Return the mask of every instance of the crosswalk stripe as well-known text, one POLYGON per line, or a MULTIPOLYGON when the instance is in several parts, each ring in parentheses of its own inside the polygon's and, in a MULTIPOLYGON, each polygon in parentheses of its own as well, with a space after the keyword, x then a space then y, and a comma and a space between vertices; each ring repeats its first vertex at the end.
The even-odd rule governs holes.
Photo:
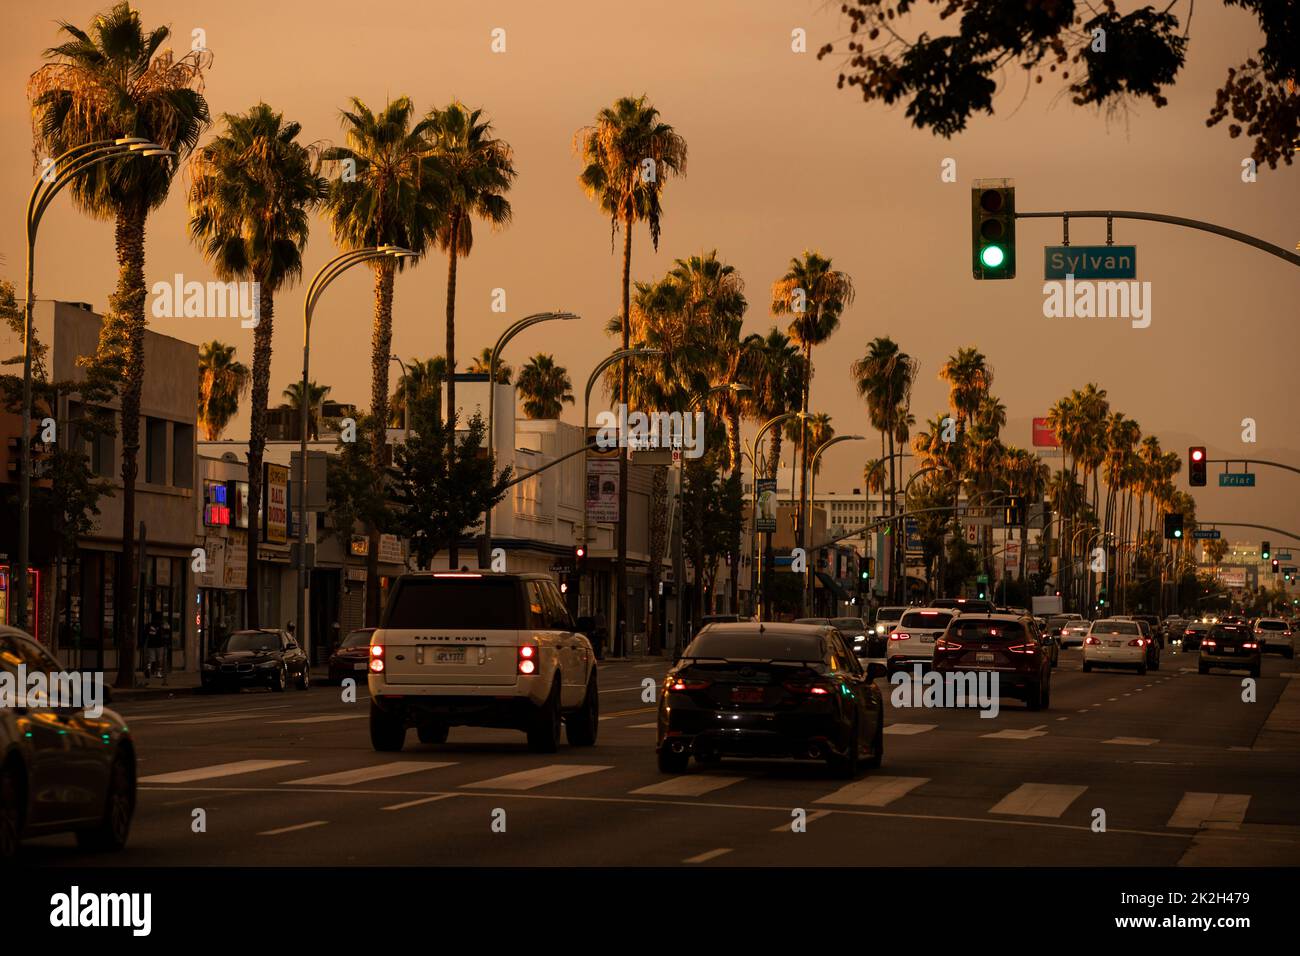
POLYGON ((270 721, 269 723, 276 724, 313 724, 367 718, 369 714, 343 714, 341 715, 322 715, 310 717, 270 721))
POLYGON ((930 778, 912 777, 875 776, 851 783, 825 796, 819 798, 813 802, 879 807, 883 807, 904 796, 912 790, 928 782, 930 778))
POLYGON ((657 729, 658 724, 653 722, 651 723, 647 723, 631 725, 626 729, 657 729))
POLYGON ((159 783, 186 783, 254 772, 304 763, 304 760, 245 760, 206 766, 183 771, 178 771, 142 777, 138 782, 146 784, 159 783))
POLYGON ((1198 792, 1186 792, 1166 825, 1172 828, 1198 829, 1202 828, 1237 829, 1243 821, 1251 798, 1247 795, 1198 792))
POLYGON ((583 775, 613 769, 604 765, 577 765, 553 764, 462 785, 462 788, 475 788, 513 790, 523 791, 583 775))
POLYGON ((1046 735, 1046 731, 1034 729, 1020 730, 1022 729, 1005 729, 1000 731, 981 735, 982 738, 999 739, 1010 739, 1025 740, 1034 738, 1040 736, 1046 735))
POLYGON ((1075 799, 1086 791, 1086 786, 1026 783, 1011 792, 988 811, 993 814, 1059 818, 1075 799))
POLYGON ((431 761, 398 761, 388 763, 287 781, 285 785, 307 785, 346 786, 455 765, 455 762, 431 761))
POLYGON ((674 796, 700 796, 740 782, 746 778, 739 776, 723 776, 702 774, 678 776, 667 780, 630 791, 631 794, 674 796))
POLYGON ((889 735, 915 735, 925 733, 937 728, 938 724, 919 724, 899 723, 888 725, 884 728, 884 734, 889 735))
POLYGON ((1103 744, 1123 745, 1134 746, 1150 746, 1159 743, 1159 739, 1155 738, 1133 737, 1120 736, 1102 741, 1103 744))

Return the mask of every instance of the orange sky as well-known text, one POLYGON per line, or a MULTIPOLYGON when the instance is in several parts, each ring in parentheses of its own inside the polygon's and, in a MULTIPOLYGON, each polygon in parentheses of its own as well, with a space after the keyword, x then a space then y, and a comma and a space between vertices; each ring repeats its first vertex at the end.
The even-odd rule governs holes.
MULTIPOLYGON (((1039 246, 1061 241, 1058 221, 1020 222, 1018 280, 976 283, 969 276, 969 184, 976 177, 1013 176, 1021 210, 1102 207, 1151 210, 1218 222, 1292 249, 1300 237, 1300 169, 1263 170, 1254 185, 1240 181, 1247 144, 1203 123, 1226 69, 1253 54, 1262 41, 1249 14, 1213 3, 1196 5, 1187 66, 1163 111, 1143 103, 1110 119, 1072 106, 1049 81, 1028 89, 1020 70, 1008 71, 992 117, 976 117, 967 132, 949 142, 911 128, 902 114, 835 89, 836 63, 790 52, 790 30, 806 28, 810 51, 844 32, 837 5, 806 0, 719 0, 658 3, 391 0, 385 3, 139 2, 146 25, 170 24, 180 50, 199 26, 216 58, 205 89, 212 112, 243 111, 261 98, 304 126, 303 141, 341 141, 339 110, 352 94, 377 107, 388 97, 409 94, 421 112, 458 98, 485 108, 516 152, 515 222, 500 235, 478 229, 474 254, 460 265, 457 341, 463 363, 516 318, 543 309, 569 309, 585 317, 559 335, 544 326, 516 339, 505 358, 516 366, 538 350, 552 351, 580 388, 592 366, 611 346, 600 330, 617 308, 619 261, 610 251, 609 227, 577 187, 572 133, 619 95, 646 93, 690 144, 689 176, 667 186, 662 242, 656 255, 643 228, 634 236, 633 277, 660 277, 674 258, 715 248, 748 282, 747 332, 769 328, 768 291, 791 257, 815 247, 853 277, 859 294, 837 334, 815 354, 814 409, 829 412, 839 433, 871 431, 847 372, 872 336, 889 334, 922 363, 912 409, 922 423, 945 405, 937 368, 957 346, 974 345, 988 355, 1009 420, 1004 440, 1029 445, 1029 420, 1070 389, 1095 379, 1120 409, 1182 456, 1193 439, 1209 445, 1211 457, 1238 455, 1300 463, 1300 431, 1293 406, 1300 269, 1225 239, 1157 224, 1116 223, 1116 242, 1138 244, 1139 278, 1152 282, 1153 322, 1141 331, 1120 320, 1044 319, 1039 246), (507 289, 509 314, 488 311, 493 287, 507 289), (1240 443, 1242 418, 1258 422, 1258 444, 1240 443), (958 183, 939 180, 944 157, 958 160, 958 183), (494 27, 506 29, 507 53, 489 50, 494 27)), ((0 275, 22 287, 22 213, 33 176, 25 82, 62 18, 82 26, 109 1, 55 0, 8 19, 0 46, 0 236, 0 275)), ((115 279, 111 224, 88 221, 62 198, 43 220, 36 295, 88 302, 102 310, 115 279)), ((342 400, 367 400, 371 277, 358 269, 332 287, 317 313, 312 375, 342 400)), ((436 256, 398 278, 393 349, 406 360, 442 351, 446 261, 436 256)), ((1300 532, 1300 476, 1266 470, 1257 489, 1198 489, 1201 517, 1269 524, 1300 532)), ((212 277, 185 233, 185 180, 148 223, 147 280, 212 277)), ((301 286, 278 298, 272 398, 299 375, 301 286)), ((250 363, 252 333, 233 320, 153 320, 158 330, 197 342, 219 337, 250 363)), ((819 489, 857 487, 876 441, 828 451, 819 489)), ((326 221, 318 218, 305 257, 308 276, 336 252, 326 221)), ((1072 242, 1104 242, 1104 223, 1075 221, 1072 242)), ((247 430, 243 415, 226 434, 247 430)))

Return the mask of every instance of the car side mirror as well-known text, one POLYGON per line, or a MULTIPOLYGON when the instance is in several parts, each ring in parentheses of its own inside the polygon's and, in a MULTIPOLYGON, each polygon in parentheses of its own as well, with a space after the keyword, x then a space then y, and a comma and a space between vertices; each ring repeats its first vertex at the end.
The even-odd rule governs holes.
POLYGON ((869 662, 866 666, 866 675, 869 680, 874 681, 880 678, 887 676, 888 670, 885 664, 878 662, 869 662))

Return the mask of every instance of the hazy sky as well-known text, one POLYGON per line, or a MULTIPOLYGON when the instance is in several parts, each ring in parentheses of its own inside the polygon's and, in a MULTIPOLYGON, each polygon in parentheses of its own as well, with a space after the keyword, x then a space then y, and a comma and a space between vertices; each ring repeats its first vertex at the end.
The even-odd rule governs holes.
MULTIPOLYGON (((714 0, 649 4, 521 0, 346 2, 142 2, 138 3, 147 26, 170 23, 178 51, 200 27, 215 58, 205 90, 213 114, 242 111, 262 99, 303 125, 303 141, 342 141, 339 111, 354 94, 378 109, 388 97, 409 94, 420 112, 458 98, 486 110, 517 153, 513 224, 499 235, 477 227, 474 253, 460 265, 457 340, 462 365, 515 318, 549 308, 578 312, 584 323, 534 329, 512 342, 505 359, 517 367, 537 350, 552 352, 580 389, 594 363, 612 347, 600 330, 618 306, 619 259, 610 249, 609 226, 577 186, 572 133, 620 95, 645 93, 690 144, 688 176, 667 186, 662 241, 656 255, 643 227, 634 236, 633 278, 656 279, 679 257, 714 249, 745 278, 750 302, 745 331, 767 331, 771 283, 804 248, 816 248, 853 277, 859 293, 835 337, 816 351, 812 406, 831 415, 839 434, 871 431, 847 371, 874 335, 891 335, 921 363, 912 409, 921 423, 946 405, 937 369, 958 346, 978 346, 994 367, 994 391, 1009 409, 1005 441, 1029 446, 1030 420, 1071 389, 1096 380, 1119 409, 1182 456, 1193 440, 1209 445, 1211 457, 1248 456, 1300 465, 1300 433, 1294 408, 1300 269, 1229 240, 1159 224, 1116 222, 1115 240, 1138 245, 1139 279, 1152 282, 1153 319, 1145 330, 1115 319, 1046 319, 1042 312, 1041 245, 1060 243, 1060 221, 1019 222, 1019 279, 976 283, 969 272, 969 187, 975 177, 1014 177, 1020 210, 1141 209, 1218 222, 1292 249, 1300 238, 1300 169, 1286 166, 1243 184, 1240 167, 1249 145, 1203 123, 1227 68, 1254 54, 1262 41, 1251 15, 1213 2, 1196 7, 1187 65, 1162 111, 1142 102, 1111 118, 1074 107, 1049 80, 1034 87, 1017 68, 1006 72, 993 117, 976 117, 967 132, 949 142, 912 128, 902 113, 835 89, 837 62, 815 59, 817 46, 845 34, 838 5, 802 0, 714 0), (811 53, 791 53, 791 30, 805 28, 811 53), (494 287, 507 289, 508 314, 488 310, 494 287), (957 183, 942 183, 939 168, 947 156, 957 160, 957 183), (1258 444, 1240 442, 1244 417, 1257 421, 1258 444), (491 30, 506 29, 507 53, 491 53, 491 30)), ((0 274, 22 289, 22 215, 33 174, 25 83, 63 18, 83 27, 109 1, 54 0, 9 17, 0 42, 0 155, 0 274)), ((37 296, 89 302, 102 311, 116 278, 111 224, 89 221, 61 198, 42 221, 37 296)), ((316 313, 312 372, 340 399, 365 403, 369 388, 371 276, 359 268, 333 286, 316 313)), ((443 351, 446 260, 436 255, 397 279, 393 350, 407 360, 443 351)), ((1254 522, 1300 532, 1300 475, 1265 469, 1256 489, 1199 489, 1201 518, 1254 522)), ((147 280, 212 278, 187 236, 184 176, 148 225, 147 280)), ((271 396, 300 376, 301 285, 278 298, 271 396)), ((153 328, 195 342, 221 338, 250 363, 252 334, 233 320, 154 320, 153 328)), ((828 451, 819 488, 845 490, 857 485, 878 440, 828 451)), ((305 257, 308 276, 336 252, 326 221, 317 218, 305 257)), ((1074 221, 1072 243, 1104 243, 1103 221, 1074 221)), ((1265 533, 1241 530, 1224 536, 1255 541, 1265 533)), ((247 431, 243 415, 226 434, 247 431)))

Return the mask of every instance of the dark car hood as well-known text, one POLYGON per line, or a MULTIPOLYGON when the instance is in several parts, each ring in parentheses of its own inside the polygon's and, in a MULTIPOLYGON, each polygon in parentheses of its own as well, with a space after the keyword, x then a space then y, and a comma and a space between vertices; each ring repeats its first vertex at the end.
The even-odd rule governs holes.
POLYGON ((244 663, 257 664, 280 659, 282 655, 277 651, 230 651, 213 653, 209 656, 208 661, 215 664, 231 664, 244 663))

